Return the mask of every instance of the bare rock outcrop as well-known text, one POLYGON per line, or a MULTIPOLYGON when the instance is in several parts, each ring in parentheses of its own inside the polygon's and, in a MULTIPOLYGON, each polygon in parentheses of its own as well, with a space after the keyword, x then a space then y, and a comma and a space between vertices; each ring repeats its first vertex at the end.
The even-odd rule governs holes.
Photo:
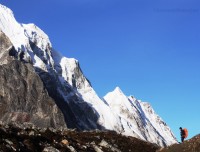
POLYGON ((0 75, 0 121, 6 124, 14 122, 15 123, 30 123, 42 127, 66 127, 64 118, 62 113, 57 106, 54 101, 48 94, 40 78, 31 64, 22 61, 16 60, 17 56, 16 55, 17 53, 12 45, 10 41, 3 32, 0 32, 0 75))
POLYGON ((6 64, 14 59, 12 58, 15 57, 17 52, 15 50, 11 42, 7 36, 0 30, 0 65, 2 64, 6 64))

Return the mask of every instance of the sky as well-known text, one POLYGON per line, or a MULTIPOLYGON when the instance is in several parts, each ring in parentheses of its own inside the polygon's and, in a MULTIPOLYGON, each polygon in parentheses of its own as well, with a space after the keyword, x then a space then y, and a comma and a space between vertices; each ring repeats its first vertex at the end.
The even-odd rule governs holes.
POLYGON ((33 23, 40 27, 49 37, 54 48, 67 57, 76 58, 79 62, 83 72, 90 81, 97 94, 101 97, 112 91, 119 86, 126 96, 132 95, 141 100, 150 103, 156 112, 169 126, 180 142, 179 127, 188 128, 190 138, 200 133, 200 70, 200 0, 194 0, 115 0, 36 0, 32 1, 22 0, 0 0, 1 4, 5 5, 13 10, 16 20, 21 23, 33 23))

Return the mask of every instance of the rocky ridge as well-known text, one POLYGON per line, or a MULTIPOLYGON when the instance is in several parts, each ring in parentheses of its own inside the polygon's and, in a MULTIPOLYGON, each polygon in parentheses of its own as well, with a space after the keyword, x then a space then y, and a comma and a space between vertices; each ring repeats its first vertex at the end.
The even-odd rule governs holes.
POLYGON ((9 152, 20 151, 25 152, 33 152, 37 151, 50 152, 156 152, 159 148, 157 145, 146 142, 133 137, 129 137, 117 134, 116 132, 106 131, 101 131, 95 130, 97 131, 83 132, 78 132, 75 130, 70 130, 64 129, 56 130, 52 128, 41 128, 34 126, 30 125, 29 127, 23 128, 23 125, 17 125, 13 124, 4 126, 0 125, 0 151, 9 152))

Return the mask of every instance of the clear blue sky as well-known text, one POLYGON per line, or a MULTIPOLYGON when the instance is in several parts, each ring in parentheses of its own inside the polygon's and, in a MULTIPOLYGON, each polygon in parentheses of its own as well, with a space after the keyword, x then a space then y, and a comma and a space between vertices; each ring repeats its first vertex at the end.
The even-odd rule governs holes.
POLYGON ((171 128, 179 140, 179 126, 187 127, 189 131, 190 137, 200 133, 200 40, 200 0, 95 0, 36 0, 32 1, 26 0, 0 0, 1 3, 12 9, 18 21, 24 23, 34 23, 47 33, 49 36, 54 48, 67 57, 73 57, 79 60, 82 70, 86 76, 91 82, 98 95, 102 97, 108 92, 113 90, 118 85, 126 95, 133 95, 138 99, 150 102, 155 110, 171 128))

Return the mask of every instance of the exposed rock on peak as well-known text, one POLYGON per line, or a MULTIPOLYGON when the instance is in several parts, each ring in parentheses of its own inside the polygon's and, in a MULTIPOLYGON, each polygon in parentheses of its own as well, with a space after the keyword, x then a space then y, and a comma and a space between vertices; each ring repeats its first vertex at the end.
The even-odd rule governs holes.
POLYGON ((12 44, 7 36, 0 30, 0 65, 2 64, 6 64, 14 59, 15 55, 16 57, 16 52, 12 44))

